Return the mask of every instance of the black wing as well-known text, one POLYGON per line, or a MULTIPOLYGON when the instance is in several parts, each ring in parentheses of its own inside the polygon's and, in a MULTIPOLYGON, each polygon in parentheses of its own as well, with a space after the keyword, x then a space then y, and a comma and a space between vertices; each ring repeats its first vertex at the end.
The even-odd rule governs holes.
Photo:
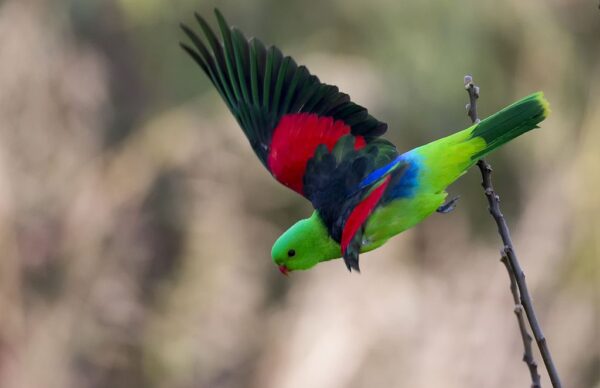
POLYGON ((365 147, 355 151, 353 136, 345 136, 340 139, 331 152, 323 145, 318 147, 314 157, 308 162, 304 179, 305 193, 322 219, 332 238, 340 244, 346 264, 351 269, 359 270, 358 255, 362 241, 363 226, 368 217, 377 205, 383 193, 374 193, 378 189, 386 189, 380 185, 389 183, 388 178, 392 173, 396 176, 402 174, 406 166, 399 161, 398 153, 394 145, 383 139, 374 140, 365 147), (365 209, 360 206, 372 195, 377 194, 378 198, 372 198, 365 209), (360 208, 360 214, 349 222, 354 212, 360 208))
POLYGON ((339 91, 337 87, 321 83, 318 78, 310 73, 305 66, 298 66, 291 57, 283 55, 277 47, 272 46, 268 48, 258 39, 249 40, 237 29, 229 26, 219 11, 214 9, 222 36, 222 43, 200 14, 195 15, 207 41, 208 46, 189 28, 182 23, 181 27, 191 41, 193 46, 181 42, 182 48, 194 59, 210 79, 239 123, 258 157, 267 168, 267 159, 273 132, 282 116, 292 113, 312 113, 342 121, 351 128, 351 134, 363 136, 367 142, 383 134, 387 130, 387 125, 368 114, 367 109, 350 101, 349 96, 339 91))

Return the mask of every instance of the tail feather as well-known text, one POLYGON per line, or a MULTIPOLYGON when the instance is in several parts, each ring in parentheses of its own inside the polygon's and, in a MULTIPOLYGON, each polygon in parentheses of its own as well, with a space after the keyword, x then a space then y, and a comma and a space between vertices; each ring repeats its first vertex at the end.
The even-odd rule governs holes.
POLYGON ((532 129, 538 128, 538 124, 546 118, 550 112, 548 103, 544 96, 543 92, 537 92, 514 103, 482 121, 473 128, 471 135, 472 138, 480 137, 484 139, 486 143, 486 147, 472 156, 471 159, 477 160, 481 158, 498 147, 532 129))

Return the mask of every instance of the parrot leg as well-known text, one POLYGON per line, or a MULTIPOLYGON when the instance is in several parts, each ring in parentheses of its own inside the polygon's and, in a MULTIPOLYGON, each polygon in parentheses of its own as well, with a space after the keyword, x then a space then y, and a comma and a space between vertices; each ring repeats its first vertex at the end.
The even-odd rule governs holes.
POLYGON ((460 197, 461 196, 457 196, 452 199, 439 207, 436 211, 439 213, 445 214, 450 212, 454 210, 460 197))

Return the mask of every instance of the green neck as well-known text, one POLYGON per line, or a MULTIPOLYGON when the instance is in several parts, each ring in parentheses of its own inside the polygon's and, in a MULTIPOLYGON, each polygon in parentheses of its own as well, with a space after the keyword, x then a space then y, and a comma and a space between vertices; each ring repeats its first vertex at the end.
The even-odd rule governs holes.
POLYGON ((320 261, 326 261, 342 257, 341 256, 341 247, 337 242, 330 237, 329 232, 319 214, 315 210, 307 220, 310 227, 307 228, 307 233, 312 234, 312 238, 309 238, 311 245, 320 258, 320 261))
POLYGON ((275 243, 272 250, 272 255, 273 259, 276 264, 285 266, 290 270, 304 270, 312 267, 320 262, 329 260, 341 257, 341 250, 339 244, 330 237, 327 229, 317 212, 313 212, 310 218, 300 220, 279 237, 275 243), (293 252, 293 256, 289 254, 293 252))

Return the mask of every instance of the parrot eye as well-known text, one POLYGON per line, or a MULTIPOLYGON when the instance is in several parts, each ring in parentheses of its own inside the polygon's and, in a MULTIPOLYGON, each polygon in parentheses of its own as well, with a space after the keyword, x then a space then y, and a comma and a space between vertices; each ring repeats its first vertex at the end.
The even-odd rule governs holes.
POLYGON ((294 249, 290 249, 288 252, 288 257, 292 257, 295 256, 296 253, 294 249))

